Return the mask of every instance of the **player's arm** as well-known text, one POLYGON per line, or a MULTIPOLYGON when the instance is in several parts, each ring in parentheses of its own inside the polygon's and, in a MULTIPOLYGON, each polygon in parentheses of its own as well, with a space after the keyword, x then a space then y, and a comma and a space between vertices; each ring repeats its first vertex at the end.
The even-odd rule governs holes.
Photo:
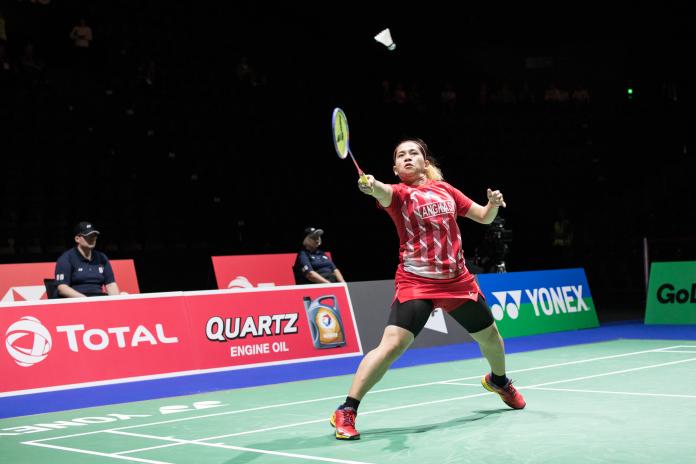
POLYGON ((366 175, 367 182, 358 181, 358 185, 361 192, 374 197, 382 207, 387 207, 391 204, 393 191, 391 186, 378 181, 371 175, 366 175))
POLYGON ((489 188, 487 191, 488 202, 484 207, 474 201, 465 216, 466 217, 482 224, 491 224, 497 215, 500 206, 506 207, 506 203, 503 199, 503 195, 499 190, 493 191, 489 188))

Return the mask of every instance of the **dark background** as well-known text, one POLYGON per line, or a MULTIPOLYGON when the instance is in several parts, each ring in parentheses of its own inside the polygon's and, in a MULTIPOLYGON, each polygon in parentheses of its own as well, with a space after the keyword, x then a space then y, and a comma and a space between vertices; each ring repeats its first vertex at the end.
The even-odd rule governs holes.
MULTIPOLYGON (((251 2, 59 1, 0 1, 8 39, 0 45, 0 152, 3 182, 0 191, 0 263, 52 261, 71 244, 73 223, 90 219, 102 232, 97 246, 111 258, 134 258, 142 292, 216 288, 210 255, 297 252, 305 226, 324 228, 324 245, 349 281, 391 279, 397 263, 397 238, 390 219, 357 190, 355 169, 334 154, 330 130, 331 109, 340 105, 350 118, 352 148, 364 170, 392 183, 391 152, 402 136, 424 137, 442 166, 446 180, 483 205, 487 186, 503 190, 509 208, 500 211, 513 238, 504 257, 508 271, 585 267, 601 320, 641 317, 644 301, 643 238, 647 236, 651 260, 694 260, 694 230, 694 15, 685 8, 632 6, 618 12, 584 9, 581 4, 564 11, 503 6, 477 7, 429 2, 415 8, 401 2, 358 7, 345 5, 313 6, 256 4, 251 2), (553 248, 553 225, 562 208, 573 230, 572 245, 553 248), (93 31, 92 47, 82 54, 68 36, 82 16, 93 31), (398 48, 391 52, 372 37, 389 26, 398 48)), ((485 226, 461 220, 466 256, 484 267, 492 253, 485 226)))

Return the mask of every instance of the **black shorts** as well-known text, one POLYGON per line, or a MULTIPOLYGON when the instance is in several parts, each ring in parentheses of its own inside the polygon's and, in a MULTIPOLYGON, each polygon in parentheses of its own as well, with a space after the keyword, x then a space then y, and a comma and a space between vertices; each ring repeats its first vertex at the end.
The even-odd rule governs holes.
MULTIPOLYGON (((416 299, 401 303, 397 300, 394 301, 389 315, 388 324, 397 326, 405 329, 413 333, 414 337, 418 335, 425 325, 433 310, 433 304, 431 300, 416 299)), ((470 333, 476 333, 492 325, 494 321, 491 311, 485 300, 480 295, 477 301, 466 300, 463 304, 449 313, 456 321, 470 333)))

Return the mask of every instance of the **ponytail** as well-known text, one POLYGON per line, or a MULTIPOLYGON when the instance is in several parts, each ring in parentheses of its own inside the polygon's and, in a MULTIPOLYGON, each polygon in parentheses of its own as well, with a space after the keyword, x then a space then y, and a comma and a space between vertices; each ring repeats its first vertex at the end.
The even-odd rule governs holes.
POLYGON ((429 164, 426 168, 426 176, 429 180, 438 181, 442 181, 444 178, 441 169, 437 165, 435 161, 432 157, 428 157, 429 164))

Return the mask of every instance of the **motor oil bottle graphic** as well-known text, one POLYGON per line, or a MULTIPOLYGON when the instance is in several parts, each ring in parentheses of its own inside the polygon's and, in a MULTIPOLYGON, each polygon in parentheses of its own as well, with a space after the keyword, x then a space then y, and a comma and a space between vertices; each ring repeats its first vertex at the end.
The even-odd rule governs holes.
POLYGON ((314 347, 318 349, 344 346, 346 343, 341 317, 337 302, 337 298, 333 295, 325 295, 313 300, 309 297, 303 297, 305 307, 307 314, 314 347))

